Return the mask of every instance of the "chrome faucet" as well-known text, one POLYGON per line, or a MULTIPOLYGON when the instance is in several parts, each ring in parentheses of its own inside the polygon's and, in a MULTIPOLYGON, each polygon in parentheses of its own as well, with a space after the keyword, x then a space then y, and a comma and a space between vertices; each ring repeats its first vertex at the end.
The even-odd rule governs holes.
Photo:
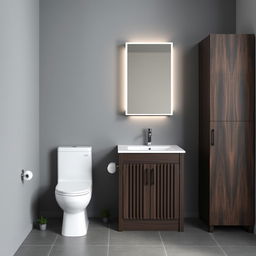
POLYGON ((152 129, 150 128, 148 128, 147 133, 147 145, 150 146, 152 141, 152 129))

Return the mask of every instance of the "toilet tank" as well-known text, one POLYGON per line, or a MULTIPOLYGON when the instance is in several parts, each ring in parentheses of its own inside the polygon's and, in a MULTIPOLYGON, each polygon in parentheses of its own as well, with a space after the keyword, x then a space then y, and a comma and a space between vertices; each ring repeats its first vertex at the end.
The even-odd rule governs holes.
POLYGON ((58 181, 73 181, 92 180, 92 152, 91 147, 58 147, 58 181))

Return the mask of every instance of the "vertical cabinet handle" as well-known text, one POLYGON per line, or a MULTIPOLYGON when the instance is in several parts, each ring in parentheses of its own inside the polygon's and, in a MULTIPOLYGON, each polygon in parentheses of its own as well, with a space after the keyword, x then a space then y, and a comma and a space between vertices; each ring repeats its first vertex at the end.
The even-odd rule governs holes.
POLYGON ((214 129, 211 129, 211 136, 210 141, 211 139, 211 144, 213 147, 214 143, 214 129))

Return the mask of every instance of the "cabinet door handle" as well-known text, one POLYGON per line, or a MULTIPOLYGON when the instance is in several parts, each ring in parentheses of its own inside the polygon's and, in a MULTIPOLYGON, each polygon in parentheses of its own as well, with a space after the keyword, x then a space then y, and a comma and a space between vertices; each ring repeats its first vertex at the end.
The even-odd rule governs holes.
POLYGON ((214 129, 211 129, 211 136, 210 141, 211 139, 211 144, 213 147, 214 143, 214 129))

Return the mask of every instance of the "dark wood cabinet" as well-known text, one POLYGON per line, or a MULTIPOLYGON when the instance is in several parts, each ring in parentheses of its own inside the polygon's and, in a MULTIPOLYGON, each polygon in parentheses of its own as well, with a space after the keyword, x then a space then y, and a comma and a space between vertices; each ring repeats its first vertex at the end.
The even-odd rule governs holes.
POLYGON ((200 218, 206 220, 212 232, 214 226, 223 225, 235 225, 248 226, 252 227, 254 224, 254 128, 254 71, 255 67, 254 60, 254 35, 213 35, 209 36, 199 44, 200 79, 199 98, 199 201, 200 218))
POLYGON ((163 229, 168 230, 176 230, 183 231, 183 154, 144 154, 138 153, 130 154, 119 154, 119 230, 159 230, 163 229))
POLYGON ((254 35, 236 35, 232 34, 226 35, 221 34, 219 35, 210 35, 208 40, 210 45, 208 50, 210 55, 209 63, 210 81, 209 80, 210 88, 210 121, 254 121, 254 61, 255 57, 254 52, 255 44, 254 39, 254 35))
POLYGON ((211 131, 214 131, 214 137, 210 149, 210 179, 211 183, 210 192, 210 198, 211 204, 210 211, 216 225, 240 225, 249 226, 253 224, 253 209, 254 205, 253 201, 254 181, 254 177, 253 173, 254 163, 252 154, 254 150, 253 133, 253 124, 249 122, 211 122, 211 131))

